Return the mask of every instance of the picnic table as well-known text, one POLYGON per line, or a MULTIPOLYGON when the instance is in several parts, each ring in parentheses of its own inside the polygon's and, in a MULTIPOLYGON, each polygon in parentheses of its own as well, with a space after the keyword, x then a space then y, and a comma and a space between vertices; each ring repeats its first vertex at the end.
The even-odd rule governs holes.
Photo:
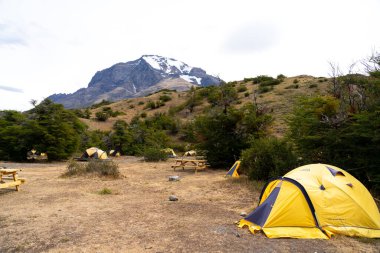
POLYGON ((16 187, 16 191, 19 191, 19 185, 20 185, 25 182, 25 179, 21 178, 18 178, 17 171, 19 170, 13 169, 7 169, 1 168, 0 171, 0 188, 16 187), (5 177, 2 176, 7 176, 5 177))
POLYGON ((183 158, 181 159, 175 159, 175 163, 172 167, 174 170, 174 172, 176 168, 178 168, 182 167, 183 171, 186 168, 193 168, 195 169, 195 173, 197 173, 198 170, 206 169, 207 167, 207 160, 187 159, 183 159, 183 158))

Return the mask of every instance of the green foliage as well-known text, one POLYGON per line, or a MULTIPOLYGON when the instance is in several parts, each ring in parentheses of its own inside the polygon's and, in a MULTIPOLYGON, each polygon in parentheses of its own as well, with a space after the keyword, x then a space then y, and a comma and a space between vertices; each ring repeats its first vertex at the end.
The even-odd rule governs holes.
POLYGON ((72 111, 65 110, 62 105, 54 104, 49 100, 45 100, 29 111, 24 113, 13 111, 0 111, 0 156, 4 160, 13 160, 17 161, 26 160, 26 152, 34 148, 40 152, 46 152, 50 160, 58 160, 65 159, 75 152, 80 143, 80 137, 85 129, 83 125, 72 111))
POLYGON ((240 85, 237 89, 237 90, 239 93, 247 91, 247 87, 244 85, 240 85))
MULTIPOLYGON (((294 110, 289 120, 289 137, 296 145, 298 153, 303 159, 304 163, 314 163, 318 162, 332 164, 347 170, 363 182, 368 187, 375 191, 380 192, 380 174, 378 170, 380 163, 379 151, 380 143, 380 102, 374 94, 380 90, 380 83, 370 77, 361 77, 367 80, 356 81, 358 84, 367 83, 367 87, 372 87, 371 91, 367 90, 366 96, 369 101, 366 101, 367 109, 359 112, 355 112, 345 94, 339 98, 329 97, 316 97, 301 99, 294 110)), ((350 80, 355 81, 351 75, 350 80)))
POLYGON ((299 85, 297 84, 291 84, 293 85, 286 86, 285 89, 298 89, 299 87, 299 85))
POLYGON ((167 95, 161 95, 159 98, 159 100, 164 101, 162 102, 167 102, 171 100, 172 100, 171 96, 167 95))
POLYGON ((249 92, 245 92, 244 95, 246 97, 247 97, 251 94, 249 92))
POLYGON ((270 91, 273 90, 273 86, 259 86, 258 91, 259 94, 265 93, 270 91))
POLYGON ((107 112, 103 111, 99 111, 95 113, 95 116, 98 121, 103 121, 103 122, 107 120, 110 116, 111 115, 107 112))
POLYGON ((314 88, 318 87, 318 85, 314 83, 315 84, 311 84, 307 87, 310 88, 314 88))
POLYGON ((241 169, 247 174, 250 179, 257 180, 264 180, 266 181, 274 177, 278 177, 283 175, 287 172, 297 167, 297 161, 296 157, 293 153, 291 145, 285 141, 274 138, 266 138, 262 139, 254 139, 251 144, 250 148, 247 149, 242 152, 242 162, 241 169))
POLYGON ((143 105, 144 103, 144 101, 140 101, 139 100, 138 105, 143 105))
POLYGON ((295 84, 299 83, 299 80, 298 79, 294 79, 293 82, 295 84))
POLYGON ((232 108, 225 113, 218 108, 209 112, 208 114, 197 117, 194 123, 194 134, 197 141, 198 142, 197 149, 206 151, 207 159, 211 166, 216 167, 226 167, 235 161, 240 155, 241 151, 249 146, 248 138, 255 137, 259 137, 265 134, 266 127, 267 127, 271 120, 270 116, 261 114, 258 112, 253 104, 248 104, 237 110, 237 109, 232 108))
POLYGON ((67 170, 61 175, 64 177, 76 176, 89 175, 105 176, 106 177, 117 178, 121 177, 121 175, 119 169, 118 164, 113 161, 105 160, 107 161, 94 159, 88 162, 84 162, 80 163, 73 160, 68 161, 67 168, 67 170))
POLYGON ((150 162, 164 161, 168 159, 168 154, 161 149, 160 149, 153 147, 148 147, 144 149, 144 154, 143 152, 144 158, 144 160, 150 162))
POLYGON ((278 79, 283 81, 286 77, 286 76, 282 74, 278 74, 280 75, 277 75, 277 79, 278 79))
POLYGON ((108 195, 112 194, 112 190, 108 188, 104 188, 98 192, 98 194, 103 195, 108 195))

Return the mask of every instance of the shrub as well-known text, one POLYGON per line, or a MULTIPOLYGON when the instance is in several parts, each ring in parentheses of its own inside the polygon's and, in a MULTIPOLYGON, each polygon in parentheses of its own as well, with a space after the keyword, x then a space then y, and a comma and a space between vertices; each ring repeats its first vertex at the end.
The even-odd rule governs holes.
POLYGON ((102 111, 100 111, 95 114, 97 120, 100 121, 105 121, 110 117, 109 113, 102 111))
POLYGON ((250 93, 249 92, 245 92, 244 95, 246 97, 248 97, 250 93))
POLYGON ((144 155, 144 160, 147 161, 164 161, 168 159, 168 157, 167 153, 166 153, 159 148, 157 148, 149 147, 145 148, 143 155, 144 155))
POLYGON ((144 101, 140 101, 139 100, 138 105, 143 105, 144 103, 144 101))
POLYGON ((105 176, 115 178, 119 178, 121 175, 118 166, 118 164, 112 161, 106 160, 107 161, 93 159, 86 163, 79 163, 73 160, 68 161, 67 170, 63 175, 64 176, 73 176, 91 174, 99 176, 105 176))
POLYGON ((286 89, 298 89, 299 87, 299 85, 297 84, 292 84, 294 85, 290 85, 286 87, 284 88, 286 89))
POLYGON ((130 106, 129 104, 129 109, 132 109, 136 106, 132 104, 130 106))
POLYGON ((315 88, 319 86, 316 84, 311 84, 307 87, 310 88, 315 88))
POLYGON ((98 194, 103 195, 107 195, 112 194, 112 190, 108 188, 104 188, 98 192, 98 194))
POLYGON ((147 113, 146 112, 142 112, 140 115, 141 118, 146 118, 147 117, 147 113))
POLYGON ((293 82, 295 84, 299 83, 299 80, 298 79, 294 79, 293 82))
POLYGON ((258 92, 262 94, 263 93, 265 93, 270 91, 274 88, 271 86, 259 86, 258 92))
POLYGON ((145 109, 152 109, 152 110, 157 108, 156 105, 157 104, 153 101, 151 101, 149 100, 144 108, 145 109))
POLYGON ((277 75, 277 79, 282 79, 282 80, 286 78, 286 76, 282 74, 278 74, 280 75, 277 75))
POLYGON ((243 92, 247 91, 247 87, 244 85, 240 85, 237 89, 238 92, 241 93, 239 92, 243 92))
POLYGON ((286 141, 273 138, 266 138, 264 139, 259 139, 253 141, 250 148, 243 151, 242 154, 242 170, 247 174, 250 179, 261 180, 267 180, 271 178, 281 176, 292 169, 297 167, 297 160, 295 156, 292 151, 292 147, 286 141))
POLYGON ((165 102, 172 100, 171 96, 167 95, 162 95, 158 98, 162 101, 165 102))

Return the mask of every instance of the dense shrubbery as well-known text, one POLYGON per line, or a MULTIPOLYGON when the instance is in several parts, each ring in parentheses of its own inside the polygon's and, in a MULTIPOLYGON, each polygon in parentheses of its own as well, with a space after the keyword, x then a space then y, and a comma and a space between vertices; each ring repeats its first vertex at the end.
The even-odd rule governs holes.
POLYGON ((263 115, 258 112, 253 104, 248 104, 239 109, 230 108, 226 113, 220 108, 210 111, 208 114, 197 117, 194 123, 195 138, 198 144, 197 147, 201 150, 205 150, 208 162, 215 167, 227 167, 239 158, 241 151, 249 147, 249 139, 253 137, 257 138, 265 134, 266 127, 270 123, 271 119, 268 115, 263 115))
POLYGON ((85 127, 78 119, 73 112, 64 109, 62 105, 52 103, 50 100, 44 100, 28 112, 22 113, 14 111, 0 111, 0 157, 4 160, 26 160, 26 152, 34 148, 40 152, 46 152, 50 160, 58 160, 68 158, 72 153, 76 151, 80 144, 81 134, 85 131, 85 127))
POLYGON ((261 139, 254 139, 251 144, 250 148, 247 149, 242 152, 242 170, 247 174, 250 179, 259 180, 267 180, 271 178, 281 176, 292 169, 297 168, 297 161, 296 157, 293 153, 292 148, 285 140, 281 140, 274 138, 265 138, 261 139))
POLYGON ((143 153, 144 159, 146 161, 164 161, 168 159, 168 154, 161 149, 160 148, 152 147, 146 147, 143 153))

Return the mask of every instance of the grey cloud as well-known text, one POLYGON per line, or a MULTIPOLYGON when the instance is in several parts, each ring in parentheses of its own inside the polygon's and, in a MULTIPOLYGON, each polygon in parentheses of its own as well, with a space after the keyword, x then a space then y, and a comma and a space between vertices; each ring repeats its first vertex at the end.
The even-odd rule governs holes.
POLYGON ((12 26, 8 24, 1 24, 0 22, 0 46, 3 45, 24 45, 26 44, 26 40, 23 33, 18 29, 14 26, 12 26))
POLYGON ((257 23, 242 26, 232 32, 225 42, 224 47, 227 51, 238 52, 252 52, 264 50, 272 47, 278 42, 279 38, 279 32, 277 28, 273 25, 269 24, 257 23))
POLYGON ((23 93, 23 90, 20 89, 7 86, 4 86, 0 85, 0 90, 4 90, 6 91, 19 93, 23 93))

